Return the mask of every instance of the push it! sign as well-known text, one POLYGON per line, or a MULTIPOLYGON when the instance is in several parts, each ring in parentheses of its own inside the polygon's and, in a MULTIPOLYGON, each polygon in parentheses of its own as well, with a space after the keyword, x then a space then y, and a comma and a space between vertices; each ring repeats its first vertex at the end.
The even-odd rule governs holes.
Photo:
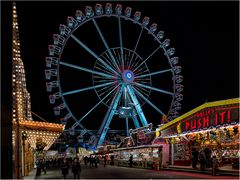
POLYGON ((206 107, 182 119, 173 124, 169 127, 161 131, 161 134, 164 136, 168 135, 172 135, 181 133, 208 129, 208 128, 213 127, 218 127, 222 126, 233 125, 239 123, 239 103, 233 103, 235 104, 221 105, 220 105, 212 107, 206 107))
POLYGON ((198 112, 192 116, 182 121, 181 126, 180 124, 182 132, 183 131, 190 131, 200 129, 206 129, 210 127, 215 127, 227 124, 234 124, 238 123, 239 119, 239 104, 234 104, 236 105, 228 106, 224 106, 208 108, 201 110, 203 111, 198 112))

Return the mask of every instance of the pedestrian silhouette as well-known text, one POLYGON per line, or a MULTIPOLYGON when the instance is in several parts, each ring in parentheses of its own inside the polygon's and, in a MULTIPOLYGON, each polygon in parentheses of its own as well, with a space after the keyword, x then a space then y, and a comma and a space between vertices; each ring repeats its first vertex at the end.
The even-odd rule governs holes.
POLYGON ((133 155, 131 153, 129 160, 129 166, 132 167, 133 163, 133 155))
POLYGON ((104 163, 104 167, 106 167, 107 157, 105 156, 103 156, 104 163))
POLYGON ((74 178, 75 180, 77 176, 78 179, 80 179, 81 167, 79 160, 80 159, 75 158, 72 166, 72 173, 74 174, 74 178))
POLYGON ((204 151, 202 149, 199 153, 199 157, 200 167, 201 171, 205 171, 204 170, 206 166, 206 161, 207 163, 206 158, 204 151))
POLYGON ((70 167, 68 162, 67 159, 64 159, 63 161, 63 165, 61 166, 63 178, 66 179, 67 176, 69 172, 69 167, 70 167))

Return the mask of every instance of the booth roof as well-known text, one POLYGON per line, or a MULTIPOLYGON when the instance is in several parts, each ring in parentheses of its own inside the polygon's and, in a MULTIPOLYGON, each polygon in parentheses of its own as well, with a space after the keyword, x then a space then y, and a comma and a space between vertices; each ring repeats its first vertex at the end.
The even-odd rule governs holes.
POLYGON ((161 131, 180 121, 189 116, 205 108, 213 107, 222 105, 226 105, 240 103, 240 98, 235 98, 231 99, 223 100, 211 102, 207 102, 186 113, 173 120, 168 123, 163 125, 164 126, 159 127, 159 131, 161 131))

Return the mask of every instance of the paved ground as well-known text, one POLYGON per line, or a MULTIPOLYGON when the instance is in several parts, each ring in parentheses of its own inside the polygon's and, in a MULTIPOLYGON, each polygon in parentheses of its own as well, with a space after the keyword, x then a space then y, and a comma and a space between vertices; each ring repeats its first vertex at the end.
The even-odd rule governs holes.
MULTIPOLYGON (((236 176, 214 176, 206 174, 194 173, 187 172, 169 171, 164 171, 162 170, 158 171, 141 169, 131 168, 126 167, 110 166, 104 167, 101 165, 96 168, 83 165, 82 164, 82 168, 81 179, 238 179, 238 177, 236 176)), ((48 169, 46 175, 41 175, 40 177, 36 177, 36 179, 62 179, 61 170, 59 169, 48 169)), ((73 174, 69 171, 70 173, 67 178, 71 179, 73 178, 73 174)), ((29 175, 29 178, 25 177, 25 179, 29 179, 33 179, 33 175, 32 178, 29 175)))

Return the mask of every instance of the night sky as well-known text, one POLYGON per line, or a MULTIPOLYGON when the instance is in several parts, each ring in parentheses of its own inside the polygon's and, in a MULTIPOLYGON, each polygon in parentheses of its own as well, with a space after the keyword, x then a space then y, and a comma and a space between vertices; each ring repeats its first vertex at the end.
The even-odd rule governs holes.
MULTIPOLYGON (((142 11, 142 17, 146 16, 150 17, 150 24, 154 22, 158 24, 158 30, 165 30, 165 36, 171 40, 171 46, 176 49, 175 55, 179 57, 180 63, 182 67, 183 82, 184 88, 181 115, 200 105, 207 102, 239 97, 239 2, 235 1, 229 2, 217 1, 209 2, 205 1, 199 2, 162 2, 154 1, 126 2, 117 2, 122 4, 124 10, 127 6, 132 7, 133 12, 138 11, 142 11)), ((90 2, 79 1, 69 2, 29 2, 17 2, 17 10, 20 33, 21 51, 26 73, 27 84, 27 88, 31 95, 32 111, 41 116, 49 122, 59 122, 59 117, 56 117, 53 112, 53 106, 49 102, 44 71, 46 66, 45 57, 48 56, 48 45, 52 43, 52 35, 59 32, 59 24, 66 24, 67 16, 74 16, 77 9, 84 11, 86 5, 94 7, 96 3, 92 1, 90 2)), ((2 6, 1 14, 2 56, 1 60, 2 64, 2 104, 10 109, 11 105, 11 61, 11 21, 12 11, 11 2, 1 2, 2 6)), ((86 112, 99 101, 93 99, 92 91, 78 99, 71 100, 71 106, 76 113, 86 112)), ((75 83, 72 80, 80 79, 86 83, 91 83, 88 77, 82 76, 79 74, 74 77, 68 74, 68 70, 63 70, 60 76, 65 77, 64 86, 70 86, 75 83)), ((143 109, 146 114, 147 118, 156 125, 160 120, 160 116, 150 107, 144 104, 143 109)), ((102 113, 107 111, 106 107, 102 106, 87 119, 92 128, 96 128, 96 123, 92 123, 93 119, 103 119, 102 113)), ((123 119, 114 119, 111 129, 115 129, 123 125, 123 119)), ((96 39, 90 33, 83 37, 85 42, 94 43, 96 39)), ((70 56, 79 51, 73 48, 71 53, 71 45, 66 52, 70 56)), ((151 92, 150 99, 157 99, 158 94, 151 92)), ((100 27, 106 31, 109 30, 107 25, 100 27)), ((113 2, 113 8, 118 3, 113 2)), ((37 117, 33 116, 35 120, 39 120, 37 117)), ((106 2, 101 2, 104 7, 106 2)), ((160 101, 162 106, 165 103, 160 101)))

